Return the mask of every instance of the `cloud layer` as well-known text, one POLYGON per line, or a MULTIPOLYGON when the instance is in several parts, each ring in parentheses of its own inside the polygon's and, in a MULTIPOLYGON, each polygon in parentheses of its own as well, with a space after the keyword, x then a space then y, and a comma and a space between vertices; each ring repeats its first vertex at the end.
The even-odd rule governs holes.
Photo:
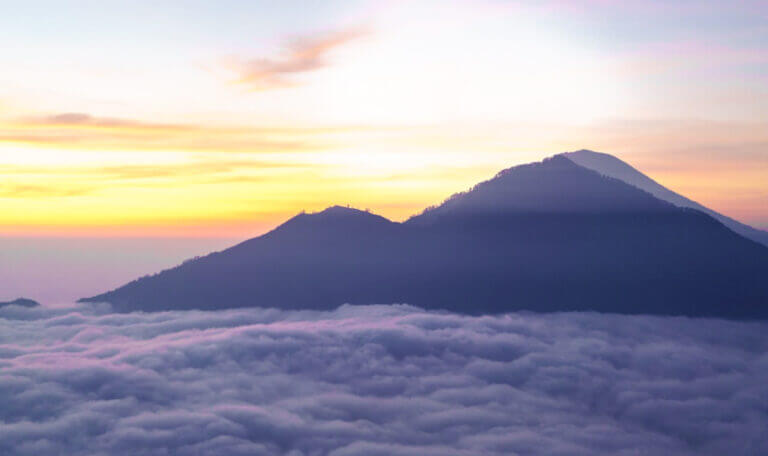
POLYGON ((429 313, 406 306, 376 306, 361 308, 345 306, 333 312, 285 312, 267 309, 147 314, 114 314, 84 307, 59 310, 0 308, 0 453, 10 455, 68 454, 109 455, 252 455, 256 454, 329 455, 647 454, 664 455, 766 454, 768 419, 768 326, 764 324, 673 318, 581 314, 469 316, 429 313))
POLYGON ((188 123, 162 123, 135 119, 98 116, 83 112, 64 112, 45 115, 25 117, 10 121, 0 121, 0 143, 39 145, 45 145, 65 148, 109 150, 150 151, 164 150, 194 152, 296 152, 316 149, 317 145, 307 139, 340 132, 361 130, 367 127, 359 126, 317 127, 307 126, 284 127, 235 125, 218 126, 188 123))

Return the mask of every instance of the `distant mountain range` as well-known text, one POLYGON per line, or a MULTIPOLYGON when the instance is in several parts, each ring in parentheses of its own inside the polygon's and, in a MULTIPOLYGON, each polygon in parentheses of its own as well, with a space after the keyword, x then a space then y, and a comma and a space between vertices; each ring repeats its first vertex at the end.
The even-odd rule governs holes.
POLYGON ((25 307, 30 308, 39 306, 39 303, 31 299, 25 298, 18 298, 11 301, 0 302, 0 308, 8 306, 14 306, 25 307))
POLYGON ((585 311, 745 318, 768 318, 768 249, 763 243, 767 234, 711 211, 663 187, 615 157, 586 150, 557 155, 537 163, 513 167, 399 224, 365 211, 335 206, 318 213, 297 215, 269 233, 150 276, 143 277, 117 289, 82 301, 112 303, 117 310, 213 309, 254 306, 299 309, 332 309, 343 303, 362 304, 402 302, 430 309, 443 309, 466 313, 490 313, 520 310, 541 311, 585 311))

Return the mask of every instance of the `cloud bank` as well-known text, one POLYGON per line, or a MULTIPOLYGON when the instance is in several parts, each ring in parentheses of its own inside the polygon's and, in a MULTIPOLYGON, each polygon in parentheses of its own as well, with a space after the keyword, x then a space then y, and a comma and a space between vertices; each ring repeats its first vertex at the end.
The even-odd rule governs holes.
POLYGON ((145 314, 113 314, 93 308, 25 309, 10 306, 0 310, 0 454, 177 455, 469 455, 520 454, 703 455, 768 453, 768 353, 768 324, 578 313, 543 315, 515 314, 483 317, 430 313, 406 306, 343 307, 333 312, 287 312, 263 309, 145 314))

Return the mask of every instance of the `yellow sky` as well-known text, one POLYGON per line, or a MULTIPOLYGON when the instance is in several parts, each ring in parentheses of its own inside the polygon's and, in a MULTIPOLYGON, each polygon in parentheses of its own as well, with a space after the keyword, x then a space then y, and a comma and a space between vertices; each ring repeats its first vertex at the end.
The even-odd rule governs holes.
POLYGON ((612 125, 583 127, 518 125, 318 128, 310 129, 207 129, 194 127, 116 126, 8 126, 3 130, 22 137, 0 144, 2 185, 0 189, 1 231, 7 234, 167 235, 236 237, 259 233, 301 210, 317 210, 335 203, 370 209, 398 221, 493 174, 503 167, 536 160, 553 153, 585 145, 618 154, 666 185, 715 208, 744 219, 761 217, 765 212, 765 179, 768 163, 749 157, 749 147, 739 144, 766 141, 765 128, 740 126, 736 145, 731 124, 694 124, 677 128, 652 126, 612 125), (732 154, 721 158, 716 151, 693 162, 689 158, 690 149, 705 151, 714 144, 732 149, 732 154))
MULTIPOLYGON (((704 44, 713 37, 698 31, 679 37, 659 23, 653 40, 638 32, 613 30, 601 15, 612 14, 614 19, 649 13, 636 4, 626 10, 596 9, 576 11, 555 1, 550 9, 529 1, 503 7, 493 2, 447 2, 335 3, 301 14, 276 7, 226 12, 189 9, 183 22, 174 12, 156 11, 148 4, 139 7, 155 13, 153 24, 122 11, 67 11, 58 16, 63 34, 53 35, 0 22, 17 41, 0 51, 5 65, 0 78, 0 235, 197 236, 244 237, 260 233, 301 210, 314 211, 333 204, 349 204, 400 220, 507 167, 586 147, 617 155, 665 185, 716 210, 759 226, 768 226, 768 92, 759 85, 768 53, 752 52, 741 41, 709 49, 704 44), (702 57, 702 49, 713 52, 719 67, 702 57), (661 46, 656 38, 667 35, 661 46)), ((693 24, 699 11, 683 11, 693 24)))

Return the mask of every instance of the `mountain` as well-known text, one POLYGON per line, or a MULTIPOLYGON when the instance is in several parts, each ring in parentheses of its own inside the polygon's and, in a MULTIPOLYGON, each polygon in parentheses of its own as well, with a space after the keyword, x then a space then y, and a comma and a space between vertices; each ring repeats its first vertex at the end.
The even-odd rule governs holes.
POLYGON ((31 299, 25 298, 18 298, 11 301, 4 302, 0 302, 0 308, 13 305, 16 306, 25 307, 29 308, 36 307, 40 305, 39 303, 31 299))
POLYGON ((658 198, 680 207, 692 208, 703 212, 713 217, 735 232, 747 238, 768 246, 768 231, 757 229, 721 214, 668 189, 637 170, 625 162, 612 155, 585 150, 560 154, 581 166, 595 171, 601 174, 621 180, 645 191, 658 198))
POLYGON ((518 166, 501 171, 492 179, 478 184, 467 192, 455 194, 439 206, 429 208, 419 215, 412 218, 405 223, 423 224, 444 217, 515 214, 586 214, 671 212, 675 209, 669 204, 631 186, 624 185, 616 179, 602 178, 587 170, 562 155, 558 155, 537 163, 518 166))
POLYGON ((605 312, 749 318, 768 318, 768 249, 742 237, 702 211, 678 207, 632 185, 579 165, 561 154, 540 162, 511 168, 399 224, 367 212, 335 206, 318 213, 297 215, 267 234, 134 282, 83 301, 112 303, 117 310, 213 309, 256 306, 298 309, 330 309, 344 303, 363 304, 400 302, 431 309, 443 309, 466 313, 488 313, 520 310, 543 311, 591 310, 605 312))

